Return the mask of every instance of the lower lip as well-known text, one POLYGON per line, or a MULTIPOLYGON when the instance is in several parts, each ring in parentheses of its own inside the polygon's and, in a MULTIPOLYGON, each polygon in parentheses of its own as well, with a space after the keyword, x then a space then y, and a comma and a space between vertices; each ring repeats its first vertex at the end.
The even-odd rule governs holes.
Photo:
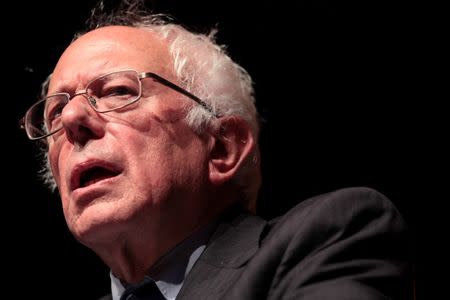
POLYGON ((103 195, 111 191, 111 185, 116 184, 121 174, 116 175, 116 176, 103 179, 96 182, 87 186, 78 188, 72 191, 72 196, 77 202, 81 202, 85 203, 90 202, 103 195))

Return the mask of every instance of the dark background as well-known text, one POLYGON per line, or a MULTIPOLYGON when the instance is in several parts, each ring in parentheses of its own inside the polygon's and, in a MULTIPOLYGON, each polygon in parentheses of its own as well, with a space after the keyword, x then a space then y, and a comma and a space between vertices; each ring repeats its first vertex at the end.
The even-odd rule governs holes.
MULTIPOLYGON (((214 26, 220 30, 217 36, 219 43, 228 45, 228 53, 251 74, 255 83, 257 106, 264 120, 261 138, 264 182, 258 209, 260 214, 268 218, 279 215, 306 197, 348 186, 369 186, 381 191, 395 203, 411 229, 412 258, 415 269, 417 299, 433 299, 430 256, 434 255, 430 231, 437 225, 435 204, 443 198, 433 194, 439 184, 431 167, 444 170, 437 156, 438 131, 444 126, 436 99, 430 91, 428 65, 433 64, 432 36, 428 21, 433 18, 421 3, 394 1, 361 1, 349 2, 320 0, 316 1, 212 1, 152 0, 154 11, 168 13, 192 29, 205 33, 214 26)), ((61 1, 55 4, 31 4, 11 3, 4 7, 4 15, 10 14, 15 21, 4 25, 4 65, 6 69, 8 111, 4 113, 7 124, 8 155, 5 164, 8 176, 5 188, 14 192, 9 196, 5 196, 4 235, 7 251, 5 257, 14 266, 6 271, 12 280, 11 288, 27 295, 47 295, 49 287, 55 285, 70 294, 67 299, 94 299, 109 290, 108 270, 93 253, 76 242, 66 229, 58 197, 44 188, 35 175, 41 167, 36 148, 16 126, 18 119, 37 98, 39 86, 71 39, 73 32, 83 28, 83 23, 95 1, 61 1), (23 282, 30 280, 27 287, 23 289, 23 282)))

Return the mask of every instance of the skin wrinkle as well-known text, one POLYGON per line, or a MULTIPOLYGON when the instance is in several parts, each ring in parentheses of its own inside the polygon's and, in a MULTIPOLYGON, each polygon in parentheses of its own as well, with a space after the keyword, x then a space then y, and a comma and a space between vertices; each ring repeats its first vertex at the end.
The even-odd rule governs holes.
MULTIPOLYGON (((73 86, 73 83, 71 83, 70 79, 61 78, 58 82, 56 87, 49 85, 48 94, 52 94, 64 92, 68 93, 72 95, 80 91, 85 89, 86 85, 92 80, 98 77, 104 73, 95 73, 89 74, 86 78, 79 73, 76 77, 76 83, 79 83, 75 86, 73 86)), ((97 63, 98 65, 93 68, 96 69, 106 69, 110 68, 112 69, 116 66, 112 65, 110 61, 105 61, 97 63)), ((50 81, 51 84, 55 81, 50 81)), ((108 51, 111 52, 113 51, 108 51)))
POLYGON ((32 141, 44 137, 50 141, 48 155, 52 171, 58 183, 65 218, 69 228, 76 239, 96 253, 111 270, 111 294, 101 298, 125 298, 130 284, 142 283, 145 275, 153 279, 164 296, 191 299, 207 297, 230 299, 293 298, 299 294, 315 296, 345 295, 373 295, 396 298, 394 294, 400 295, 407 269, 406 228, 392 204, 381 195, 366 188, 343 189, 306 200, 276 219, 266 221, 254 215, 257 194, 261 184, 258 142, 259 124, 253 94, 252 80, 246 71, 230 59, 223 48, 215 43, 213 37, 189 32, 179 25, 155 23, 155 16, 126 7, 106 14, 102 11, 97 15, 109 19, 97 20, 96 29, 78 37, 66 50, 55 68, 51 84, 52 91, 64 89, 76 97, 47 98, 28 109, 24 119, 28 136, 32 141), (321 247, 320 240, 334 239, 329 228, 355 232, 335 242, 335 246, 321 247), (336 280, 323 279, 312 287, 307 284, 331 267, 335 268, 336 280), (380 210, 393 217, 380 225, 372 219, 374 212, 380 210), (358 219, 375 226, 365 226, 363 233, 353 230, 358 219), (379 236, 392 242, 392 247, 382 247, 379 236), (365 258, 356 269, 352 256, 365 258), (93 78, 98 78, 88 91, 83 91, 93 78), (161 275, 153 272, 157 265, 163 266, 161 275), (108 25, 120 21, 132 27, 108 25), (137 77, 134 71, 155 73, 137 77), (175 287, 171 277, 182 276, 175 287), (315 255, 316 263, 310 264, 311 253, 315 255), (395 288, 384 279, 398 283, 395 288), (131 103, 122 109, 113 108, 131 103))
MULTIPOLYGON (((170 59, 166 65, 167 73, 166 78, 174 77, 170 80, 175 83, 198 96, 210 104, 216 112, 222 115, 235 115, 239 116, 248 122, 252 129, 254 139, 258 139, 259 126, 257 113, 254 104, 252 80, 245 70, 230 59, 226 53, 225 48, 214 42, 215 30, 208 35, 191 33, 180 26, 166 23, 162 15, 142 15, 133 11, 127 11, 127 15, 118 15, 110 16, 106 19, 93 21, 91 28, 98 28, 115 24, 130 25, 152 35, 165 43, 170 55, 170 59), (130 18, 135 18, 130 24, 130 18)), ((259 148, 256 146, 233 180, 242 190, 242 205, 255 212, 256 197, 261 183, 259 156, 259 148)), ((212 117, 197 105, 192 105, 191 101, 183 101, 187 111, 186 120, 191 128, 200 134, 212 126, 218 126, 212 117)), ((46 164, 48 172, 43 173, 42 177, 49 185, 53 191, 55 187, 48 161, 46 164)), ((44 83, 42 87, 45 96, 48 85, 44 83)), ((81 37, 78 33, 74 41, 81 37)), ((146 52, 147 47, 140 48, 146 52)), ((151 45, 148 50, 154 50, 151 45)), ((143 80, 143 84, 149 81, 143 80)), ((136 49, 139 45, 134 45, 136 49)), ((46 158, 47 153, 43 153, 46 158)))
MULTIPOLYGON (((189 99, 166 87, 162 87, 151 94, 145 95, 136 103, 118 111, 98 113, 89 105, 84 96, 77 96, 64 107, 61 118, 64 129, 49 138, 49 159, 53 174, 60 190, 64 214, 70 230, 79 241, 95 251, 111 269, 116 276, 128 282, 138 282, 157 259, 199 227, 206 224, 239 197, 240 192, 230 188, 229 181, 237 171, 243 160, 239 155, 248 155, 254 144, 242 148, 229 146, 235 141, 216 135, 218 132, 208 130, 200 134, 193 130, 185 121, 187 108, 195 104, 189 99), (98 160, 112 163, 121 172, 117 175, 85 187, 71 189, 71 172, 80 163, 98 160), (233 152, 214 150, 223 144, 231 144, 224 148, 233 152)), ((63 87, 84 89, 86 84, 96 76, 120 69, 134 69, 140 72, 155 71, 172 81, 175 76, 166 68, 170 60, 166 45, 151 33, 136 28, 120 27, 105 27, 86 34, 70 45, 59 61, 53 73, 50 84, 50 92, 63 87)), ((143 79, 144 91, 154 84, 148 79, 143 79)), ((221 121, 228 122, 226 118, 221 121)))

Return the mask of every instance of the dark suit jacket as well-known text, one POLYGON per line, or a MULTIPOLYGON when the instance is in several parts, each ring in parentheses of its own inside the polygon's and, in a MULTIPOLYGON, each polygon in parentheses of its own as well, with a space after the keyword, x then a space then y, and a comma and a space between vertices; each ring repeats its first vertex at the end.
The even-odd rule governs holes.
POLYGON ((205 250, 188 275, 176 299, 309 299, 402 299, 409 298, 411 289, 408 273, 408 243, 403 220, 390 201, 376 191, 366 188, 349 188, 322 195, 303 201, 283 216, 269 223, 251 214, 234 210, 225 216, 210 240, 205 250))

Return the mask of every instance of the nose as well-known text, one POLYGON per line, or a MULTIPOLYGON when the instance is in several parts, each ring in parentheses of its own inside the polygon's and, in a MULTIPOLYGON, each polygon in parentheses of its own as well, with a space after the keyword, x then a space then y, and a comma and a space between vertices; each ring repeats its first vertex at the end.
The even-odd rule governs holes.
POLYGON ((96 111, 88 104, 86 96, 82 94, 77 94, 70 100, 61 112, 61 120, 63 128, 70 143, 79 145, 80 146, 84 146, 89 140, 101 138, 105 133, 105 127, 104 120, 100 117, 98 112, 96 111))

